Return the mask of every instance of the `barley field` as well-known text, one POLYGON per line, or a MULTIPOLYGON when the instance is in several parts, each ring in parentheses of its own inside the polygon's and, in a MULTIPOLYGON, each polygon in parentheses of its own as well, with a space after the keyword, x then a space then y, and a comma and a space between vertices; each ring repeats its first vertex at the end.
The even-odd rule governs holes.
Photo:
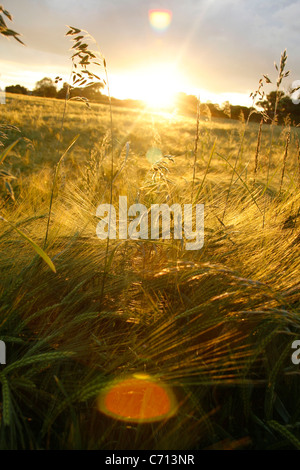
POLYGON ((108 105, 74 103, 60 100, 8 94, 5 105, 1 106, 1 123, 6 126, 1 155, 0 243, 1 271, 0 294, 0 337, 7 346, 7 365, 0 368, 2 395, 0 402, 0 449, 300 449, 299 367, 292 362, 292 343, 300 338, 299 295, 299 183, 299 128, 239 121, 211 119, 209 114, 191 117, 112 106, 112 124, 108 105), (186 251, 183 240, 170 239, 146 240, 100 240, 96 234, 98 205, 111 202, 117 207, 119 196, 127 196, 128 204, 204 204, 204 245, 200 250, 186 251), (99 396, 111 382, 135 374, 153 378, 171 389, 177 406, 171 417, 151 422, 131 422, 115 419, 99 410, 99 396), (30 238, 49 258, 45 261, 25 236, 30 238))

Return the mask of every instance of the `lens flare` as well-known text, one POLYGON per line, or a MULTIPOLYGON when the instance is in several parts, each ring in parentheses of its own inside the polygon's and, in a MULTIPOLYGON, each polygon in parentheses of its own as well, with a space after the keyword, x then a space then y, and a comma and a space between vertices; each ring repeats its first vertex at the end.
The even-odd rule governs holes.
POLYGON ((176 413, 177 407, 175 396, 169 388, 152 378, 147 374, 135 374, 127 378, 115 381, 103 390, 98 397, 97 404, 98 410, 111 417, 120 420, 131 422, 143 423, 168 419, 176 413))
POLYGON ((147 150, 146 157, 150 164, 154 164, 155 163, 163 157, 163 154, 161 150, 157 148, 153 147, 147 150))
POLYGON ((149 18, 150 24, 153 28, 155 30, 159 32, 162 32, 166 30, 169 26, 171 22, 172 18, 172 12, 168 10, 149 10, 149 18))

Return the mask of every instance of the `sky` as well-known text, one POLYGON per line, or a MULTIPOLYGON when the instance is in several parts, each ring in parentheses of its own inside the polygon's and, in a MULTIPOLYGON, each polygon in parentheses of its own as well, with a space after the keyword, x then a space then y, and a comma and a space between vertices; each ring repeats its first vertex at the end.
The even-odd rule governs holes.
POLYGON ((26 48, 12 39, 0 38, 0 87, 19 83, 32 89, 37 81, 46 76, 53 78, 59 75, 68 80, 71 68, 70 52, 71 42, 65 35, 68 25, 86 30, 95 38, 107 63, 111 93, 116 98, 153 99, 157 90, 161 90, 160 98, 176 91, 199 95, 201 101, 223 102, 228 100, 233 104, 251 105, 249 94, 256 89, 262 74, 267 74, 274 82, 276 77, 274 61, 279 63, 281 54, 286 48, 288 53, 287 68, 292 73, 283 83, 286 92, 293 81, 300 79, 300 30, 299 26, 300 10, 300 1, 285 0, 85 0, 2 0, 3 5, 13 16, 13 23, 10 27, 21 34, 26 48), (166 10, 170 12, 168 24, 162 29, 149 20, 149 10, 166 10))

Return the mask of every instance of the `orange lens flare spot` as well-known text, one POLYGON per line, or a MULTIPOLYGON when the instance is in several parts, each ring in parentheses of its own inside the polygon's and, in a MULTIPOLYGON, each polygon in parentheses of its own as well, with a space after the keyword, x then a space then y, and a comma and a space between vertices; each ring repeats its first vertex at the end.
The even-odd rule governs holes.
POLYGON ((136 374, 131 377, 114 383, 103 391, 98 398, 98 409, 102 412, 117 419, 134 422, 146 422, 164 419, 171 417, 176 412, 175 399, 172 393, 167 387, 163 386, 155 381, 149 376, 145 374, 136 374))
POLYGON ((171 22, 172 18, 172 12, 168 10, 149 10, 149 18, 150 24, 155 30, 160 31, 164 31, 167 29, 171 22))

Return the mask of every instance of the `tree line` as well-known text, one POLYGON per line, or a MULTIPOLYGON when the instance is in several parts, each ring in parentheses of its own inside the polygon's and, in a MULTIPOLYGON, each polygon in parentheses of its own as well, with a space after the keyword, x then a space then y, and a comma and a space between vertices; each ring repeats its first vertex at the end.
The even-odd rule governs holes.
MULTIPOLYGON (((51 98, 65 99, 68 92, 68 83, 63 83, 62 87, 58 90, 55 83, 51 78, 45 77, 36 83, 35 88, 31 91, 21 85, 15 85, 7 86, 5 92, 51 98)), ((231 105, 228 101, 220 105, 208 102, 200 104, 200 115, 215 118, 232 119, 236 120, 241 119, 247 119, 251 110, 249 107, 237 105, 231 105)), ((283 92, 279 91, 277 110, 277 115, 278 123, 283 124, 288 120, 292 125, 296 125, 300 124, 300 106, 293 103, 290 97, 283 92)), ((92 102, 100 103, 104 104, 108 103, 108 97, 101 92, 104 86, 103 83, 94 83, 88 86, 75 88, 73 86, 69 92, 69 98, 81 97, 92 102)), ((175 100, 175 105, 178 113, 185 115, 195 115, 197 112, 198 101, 196 96, 183 93, 177 93, 175 100)), ((271 91, 264 99, 257 103, 265 112, 271 122, 274 115, 274 111, 276 99, 276 91, 271 91)), ((112 103, 117 106, 139 107, 143 107, 142 101, 136 100, 119 100, 112 97, 112 103)), ((260 121, 261 116, 257 114, 252 114, 251 121, 260 121)))
MULTIPOLYGON (((205 103, 200 103, 200 115, 205 116, 208 118, 218 118, 240 120, 247 120, 249 115, 253 108, 239 105, 232 105, 227 101, 221 105, 215 104, 209 102, 205 103)), ((300 104, 294 104, 291 98, 282 91, 278 91, 278 101, 276 113, 278 123, 281 124, 288 122, 295 126, 300 125, 300 104)), ((195 95, 187 95, 184 93, 178 93, 177 95, 176 102, 178 111, 183 114, 195 115, 197 111, 198 101, 195 95)), ((277 91, 272 91, 264 97, 264 99, 257 102, 257 106, 264 111, 265 116, 269 118, 266 122, 271 122, 274 117, 274 113, 276 100, 277 91)), ((261 115, 257 113, 253 113, 251 117, 251 121, 261 122, 261 115)))
MULTIPOLYGON (((68 89, 68 84, 64 83, 60 89, 58 90, 55 83, 51 78, 46 77, 36 82, 35 88, 31 91, 25 87, 21 85, 15 85, 7 86, 5 89, 6 92, 13 93, 43 97, 52 98, 65 99, 67 95, 68 89)), ((100 91, 103 87, 103 83, 94 83, 87 87, 83 88, 73 88, 70 92, 70 97, 81 96, 93 101, 97 101, 102 95, 100 91)))
MULTIPOLYGON (((73 98, 80 97, 92 102, 104 104, 109 104, 109 99, 107 95, 102 93, 101 91, 104 87, 104 83, 96 83, 83 87, 69 87, 65 81, 60 89, 57 89, 56 83, 50 78, 46 77, 35 83, 35 87, 32 91, 21 85, 12 85, 5 88, 5 92, 11 93, 36 96, 49 98, 64 99, 68 96, 68 98, 73 98)), ((111 100, 115 106, 142 107, 142 102, 138 100, 119 100, 113 97, 111 100)))

